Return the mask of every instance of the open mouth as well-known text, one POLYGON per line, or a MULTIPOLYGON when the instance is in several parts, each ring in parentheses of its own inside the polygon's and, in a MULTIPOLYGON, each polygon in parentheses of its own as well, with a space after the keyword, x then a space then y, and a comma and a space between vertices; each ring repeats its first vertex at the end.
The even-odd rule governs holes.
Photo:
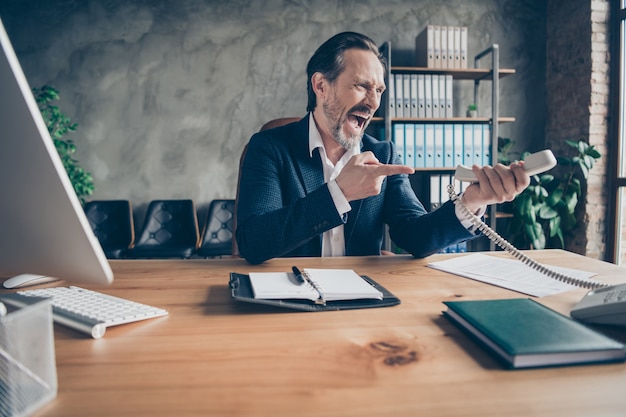
POLYGON ((347 116, 348 121, 352 124, 354 128, 362 129, 366 124, 369 119, 369 116, 361 115, 353 113, 352 113, 347 116))

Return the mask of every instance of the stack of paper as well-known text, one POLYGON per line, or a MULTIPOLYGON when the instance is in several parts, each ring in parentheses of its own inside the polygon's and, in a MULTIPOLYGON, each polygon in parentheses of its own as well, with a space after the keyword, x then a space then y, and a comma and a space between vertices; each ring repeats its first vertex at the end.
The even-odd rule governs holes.
MULTIPOLYGON (((560 293, 576 288, 576 287, 553 279, 533 269, 516 259, 509 259, 477 253, 441 261, 428 263, 429 267, 458 275, 505 288, 522 293, 538 297, 560 293)), ((553 270, 578 279, 590 279, 596 273, 553 266, 548 266, 553 270)))

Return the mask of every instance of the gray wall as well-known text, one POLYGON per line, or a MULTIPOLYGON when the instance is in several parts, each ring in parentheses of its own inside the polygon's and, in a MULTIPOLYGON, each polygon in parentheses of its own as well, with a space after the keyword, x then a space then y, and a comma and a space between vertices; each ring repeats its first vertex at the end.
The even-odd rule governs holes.
MULTIPOLYGON (((501 81, 502 116, 516 116, 516 123, 502 127, 501 135, 513 138, 522 150, 537 150, 543 146, 545 123, 545 3, 540 0, 429 0, 421 1, 239 0, 232 1, 192 0, 0 0, 0 14, 31 86, 50 84, 61 91, 60 108, 80 126, 73 136, 81 165, 93 174, 97 190, 91 199, 128 198, 140 213, 151 199, 163 198, 192 198, 202 212, 213 198, 234 198, 239 155, 248 139, 264 122, 277 117, 304 115, 306 104, 306 62, 318 45, 335 33, 346 30, 362 31, 378 42, 390 41, 394 50, 392 57, 394 65, 411 65, 415 37, 426 24, 468 25, 470 56, 497 42, 501 48, 501 66, 516 69, 518 73, 501 81)), ((472 101, 471 83, 457 88, 456 103, 461 107, 472 101)))

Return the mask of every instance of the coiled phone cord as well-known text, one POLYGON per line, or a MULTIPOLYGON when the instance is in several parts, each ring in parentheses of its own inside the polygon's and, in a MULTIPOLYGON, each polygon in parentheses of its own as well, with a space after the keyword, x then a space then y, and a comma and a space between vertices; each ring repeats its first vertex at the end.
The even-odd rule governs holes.
POLYGON ((497 245, 528 266, 545 275, 551 278, 564 283, 587 289, 595 289, 605 287, 608 285, 598 281, 592 280, 584 280, 572 277, 558 272, 548 268, 538 263, 521 252, 505 239, 492 229, 466 207, 457 195, 452 184, 448 184, 447 190, 450 198, 457 208, 458 206, 465 217, 479 230, 497 245))

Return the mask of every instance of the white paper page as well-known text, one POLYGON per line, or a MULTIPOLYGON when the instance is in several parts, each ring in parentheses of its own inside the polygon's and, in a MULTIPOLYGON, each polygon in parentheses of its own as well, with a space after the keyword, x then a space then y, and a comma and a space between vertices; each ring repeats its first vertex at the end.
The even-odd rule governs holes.
POLYGON ((319 296, 318 292, 307 283, 303 284, 297 284, 294 274, 282 272, 251 272, 249 275, 251 285, 254 293, 254 297, 260 299, 304 299, 317 300, 319 296))
POLYGON ((312 280, 318 284, 326 300, 343 299, 353 299, 362 298, 383 299, 383 294, 367 282, 354 271, 349 269, 323 269, 305 268, 304 271, 312 280))
MULTIPOLYGON (((561 293, 578 287, 555 280, 533 269, 516 259, 509 259, 477 253, 464 256, 460 256, 443 261, 431 262, 427 266, 437 269, 486 283, 498 286, 529 295, 539 297, 561 293)), ((546 265, 550 269, 572 277, 585 280, 597 274, 592 272, 546 265)))

